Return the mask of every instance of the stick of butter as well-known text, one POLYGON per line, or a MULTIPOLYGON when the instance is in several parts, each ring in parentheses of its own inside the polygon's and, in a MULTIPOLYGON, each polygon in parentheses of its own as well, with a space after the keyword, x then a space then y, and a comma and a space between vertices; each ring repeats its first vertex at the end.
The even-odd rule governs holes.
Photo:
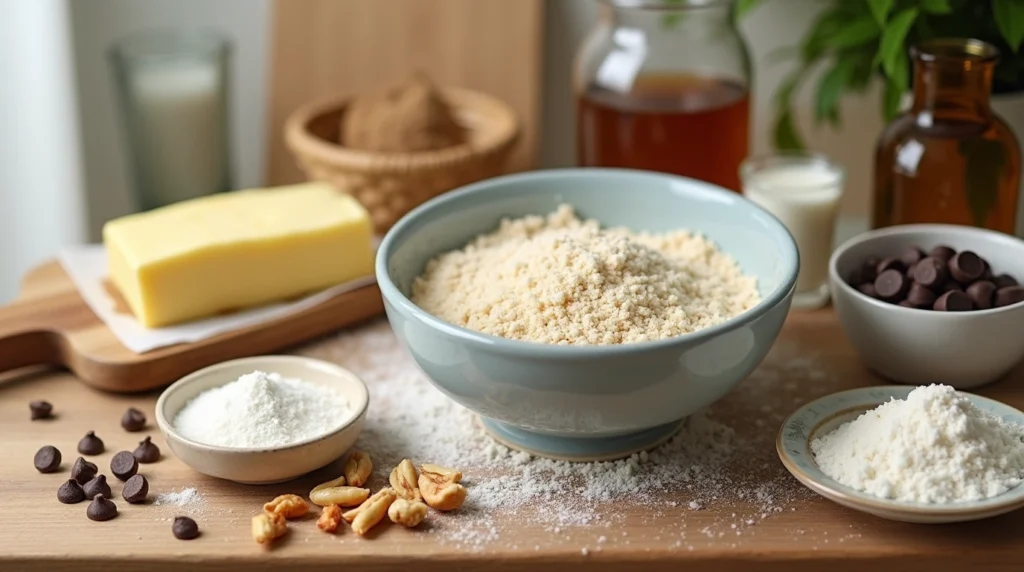
POLYGON ((247 190, 212 195, 113 220, 104 225, 103 233, 111 281, 119 290, 138 320, 147 327, 158 327, 205 317, 231 310, 255 306, 288 299, 373 274, 372 227, 368 213, 356 200, 325 183, 309 183, 275 188, 247 190))

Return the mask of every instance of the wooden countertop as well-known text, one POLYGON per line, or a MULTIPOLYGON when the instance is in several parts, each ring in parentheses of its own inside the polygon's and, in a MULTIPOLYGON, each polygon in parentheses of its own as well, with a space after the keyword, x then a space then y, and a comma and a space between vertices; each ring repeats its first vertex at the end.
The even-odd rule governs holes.
MULTIPOLYGON (((774 451, 774 436, 781 418, 800 403, 833 391, 880 382, 860 365, 829 309, 807 314, 794 313, 766 363, 717 407, 715 414, 735 428, 737 437, 759 445, 751 456, 751 477, 777 480, 775 509, 744 526, 744 515, 763 511, 763 499, 728 498, 693 511, 669 492, 659 511, 621 498, 604 508, 617 517, 613 524, 564 527, 556 532, 531 523, 529 506, 508 514, 493 513, 494 539, 477 547, 438 541, 438 535, 383 525, 363 539, 346 530, 339 537, 320 533, 311 522, 301 522, 271 551, 252 542, 248 523, 264 501, 281 492, 302 492, 339 469, 333 466, 297 482, 265 487, 242 486, 198 475, 171 456, 154 427, 153 436, 166 455, 158 465, 142 465, 151 483, 151 495, 192 486, 203 492, 203 507, 197 517, 204 535, 188 543, 171 537, 168 518, 190 511, 172 506, 132 506, 117 498, 120 516, 99 524, 85 519, 86 504, 61 505, 54 496, 76 456, 75 443, 87 429, 106 437, 108 452, 96 461, 103 469, 118 449, 131 449, 142 434, 125 434, 117 423, 128 404, 142 408, 152 421, 156 393, 131 396, 105 394, 89 388, 66 373, 42 372, 0 379, 0 492, 0 567, 1 571, 188 570, 192 572, 235 569, 258 570, 415 570, 419 572, 463 570, 648 570, 685 570, 689 572, 737 570, 820 571, 1021 570, 1024 553, 1018 532, 1024 529, 1024 511, 972 524, 936 526, 893 523, 849 510, 809 493, 783 471, 774 451), (61 472, 42 476, 33 469, 31 459, 43 444, 57 445, 65 455, 61 472), (35 398, 53 401, 60 418, 44 422, 29 422, 27 403, 35 398), (770 409, 763 402, 783 410, 759 417, 750 412, 770 409)), ((1024 369, 1019 368, 1006 379, 977 392, 1024 409, 1024 369)), ((328 356, 337 336, 300 348, 297 353, 328 356)), ((445 526, 458 524, 458 517, 446 520, 445 526)), ((474 467, 461 467, 469 478, 474 467)))

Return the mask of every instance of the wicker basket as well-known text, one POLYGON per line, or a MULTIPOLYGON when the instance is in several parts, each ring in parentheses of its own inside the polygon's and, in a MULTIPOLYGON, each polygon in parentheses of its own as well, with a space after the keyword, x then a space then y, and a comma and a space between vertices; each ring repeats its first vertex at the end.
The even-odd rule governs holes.
POLYGON ((520 133, 519 121, 511 108, 493 97, 469 90, 446 88, 441 92, 452 107, 457 121, 469 131, 469 138, 466 144, 435 151, 408 153, 378 153, 346 148, 338 143, 342 116, 351 97, 344 97, 310 103, 292 112, 285 124, 285 142, 309 179, 326 181, 352 195, 370 211, 377 233, 383 233, 412 208, 441 193, 469 183, 501 174, 520 133))

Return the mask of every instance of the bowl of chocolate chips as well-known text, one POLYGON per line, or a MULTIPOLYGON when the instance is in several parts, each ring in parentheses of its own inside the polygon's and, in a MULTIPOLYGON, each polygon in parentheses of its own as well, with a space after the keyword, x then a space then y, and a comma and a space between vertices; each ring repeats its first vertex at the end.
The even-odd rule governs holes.
POLYGON ((1024 241, 1007 234, 965 226, 925 224, 896 226, 863 233, 844 243, 834 252, 830 262, 830 283, 834 306, 847 337, 870 369, 893 382, 911 384, 941 383, 964 389, 990 383, 1002 377, 1024 358, 1024 246, 1024 241))

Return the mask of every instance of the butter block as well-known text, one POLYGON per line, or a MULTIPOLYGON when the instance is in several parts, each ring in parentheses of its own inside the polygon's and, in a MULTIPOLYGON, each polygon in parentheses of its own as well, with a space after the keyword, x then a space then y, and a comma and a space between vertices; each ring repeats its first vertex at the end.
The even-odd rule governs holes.
POLYGON ((373 274, 372 227, 368 212, 358 202, 325 183, 306 183, 292 186, 238 191, 208 196, 113 220, 104 225, 103 233, 111 282, 117 287, 138 320, 147 327, 159 327, 206 317, 228 311, 285 300, 373 274))

